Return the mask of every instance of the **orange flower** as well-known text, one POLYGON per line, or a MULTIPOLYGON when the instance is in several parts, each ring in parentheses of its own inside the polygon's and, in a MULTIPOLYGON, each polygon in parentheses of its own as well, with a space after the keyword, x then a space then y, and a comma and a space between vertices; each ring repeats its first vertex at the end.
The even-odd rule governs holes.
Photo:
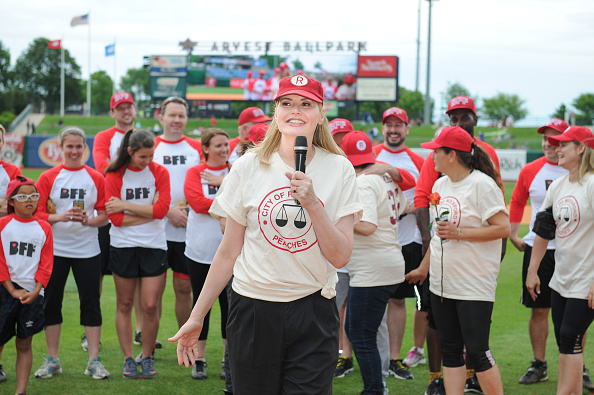
POLYGON ((440 197, 439 193, 431 193, 429 196, 430 204, 433 205, 438 205, 440 202, 440 197))

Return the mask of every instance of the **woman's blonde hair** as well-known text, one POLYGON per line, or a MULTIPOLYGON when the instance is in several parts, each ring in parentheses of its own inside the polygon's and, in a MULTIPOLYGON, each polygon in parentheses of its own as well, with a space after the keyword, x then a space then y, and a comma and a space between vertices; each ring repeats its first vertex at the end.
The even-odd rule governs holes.
POLYGON ((576 144, 584 144, 585 149, 580 158, 578 170, 578 182, 580 182, 587 173, 594 173, 594 149, 585 144, 581 143, 576 144))
MULTIPOLYGON (((273 118, 264 138, 261 144, 250 150, 256 154, 261 163, 269 165, 271 156, 279 148, 282 135, 279 129, 275 118, 273 118)), ((333 139, 330 130, 327 118, 323 114, 323 121, 321 125, 317 125, 314 133, 312 145, 324 149, 334 154, 344 156, 343 152, 333 139)), ((320 112, 322 111, 322 104, 318 104, 320 112)))
POLYGON ((2 138, 3 139, 6 132, 5 129, 1 123, 0 126, 0 134, 2 138))
POLYGON ((86 145, 86 136, 84 130, 78 127, 74 126, 68 126, 60 131, 59 137, 59 141, 60 147, 63 147, 63 144, 66 137, 70 135, 80 136, 83 140, 83 145, 86 145))

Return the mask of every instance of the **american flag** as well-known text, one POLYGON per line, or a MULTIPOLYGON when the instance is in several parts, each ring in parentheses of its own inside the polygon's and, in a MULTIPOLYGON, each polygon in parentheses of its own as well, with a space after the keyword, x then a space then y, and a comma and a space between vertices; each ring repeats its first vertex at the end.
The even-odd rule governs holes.
POLYGON ((71 21, 71 26, 84 25, 90 24, 89 23, 89 14, 84 14, 86 15, 77 16, 73 17, 71 21))

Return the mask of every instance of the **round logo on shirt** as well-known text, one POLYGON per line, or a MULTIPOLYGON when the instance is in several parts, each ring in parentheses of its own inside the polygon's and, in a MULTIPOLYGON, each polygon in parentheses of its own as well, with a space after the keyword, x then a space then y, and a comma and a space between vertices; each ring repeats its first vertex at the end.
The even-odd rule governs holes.
POLYGON ((565 196, 557 201, 553 210, 557 228, 556 229, 556 236, 560 238, 565 238, 572 234, 576 229, 580 222, 580 214, 578 202, 574 196, 565 196))
POLYGON ((279 249, 293 253, 306 250, 317 243, 317 238, 312 226, 311 220, 306 210, 296 203, 292 196, 291 187, 284 187, 275 190, 266 195, 258 207, 258 220, 260 225, 260 229, 267 241, 273 246, 279 249))
POLYGON ((439 218, 443 216, 446 211, 448 211, 447 217, 447 221, 453 222, 459 228, 461 217, 461 207, 460 203, 456 198, 451 196, 441 197, 440 203, 438 207, 438 220, 444 220, 439 218))

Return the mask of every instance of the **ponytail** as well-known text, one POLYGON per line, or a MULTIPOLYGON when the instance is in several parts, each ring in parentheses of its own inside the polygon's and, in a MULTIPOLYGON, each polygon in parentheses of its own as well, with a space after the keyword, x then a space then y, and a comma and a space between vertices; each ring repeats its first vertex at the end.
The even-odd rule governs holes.
POLYGON ((130 161, 131 157, 130 153, 128 151, 128 146, 133 153, 143 148, 150 148, 154 147, 154 136, 151 132, 144 130, 139 130, 135 132, 133 130, 129 130, 125 135, 118 150, 118 154, 115 160, 108 165, 104 171, 106 173, 115 172, 123 167, 127 167, 130 161))
MULTIPOLYGON (((471 152, 467 152, 458 150, 454 150, 456 152, 459 163, 465 167, 470 169, 474 169, 478 170, 492 178, 499 188, 503 187, 502 186, 499 173, 495 167, 490 157, 484 149, 472 142, 471 148, 471 152)), ((442 147, 447 154, 454 149, 442 147)))

